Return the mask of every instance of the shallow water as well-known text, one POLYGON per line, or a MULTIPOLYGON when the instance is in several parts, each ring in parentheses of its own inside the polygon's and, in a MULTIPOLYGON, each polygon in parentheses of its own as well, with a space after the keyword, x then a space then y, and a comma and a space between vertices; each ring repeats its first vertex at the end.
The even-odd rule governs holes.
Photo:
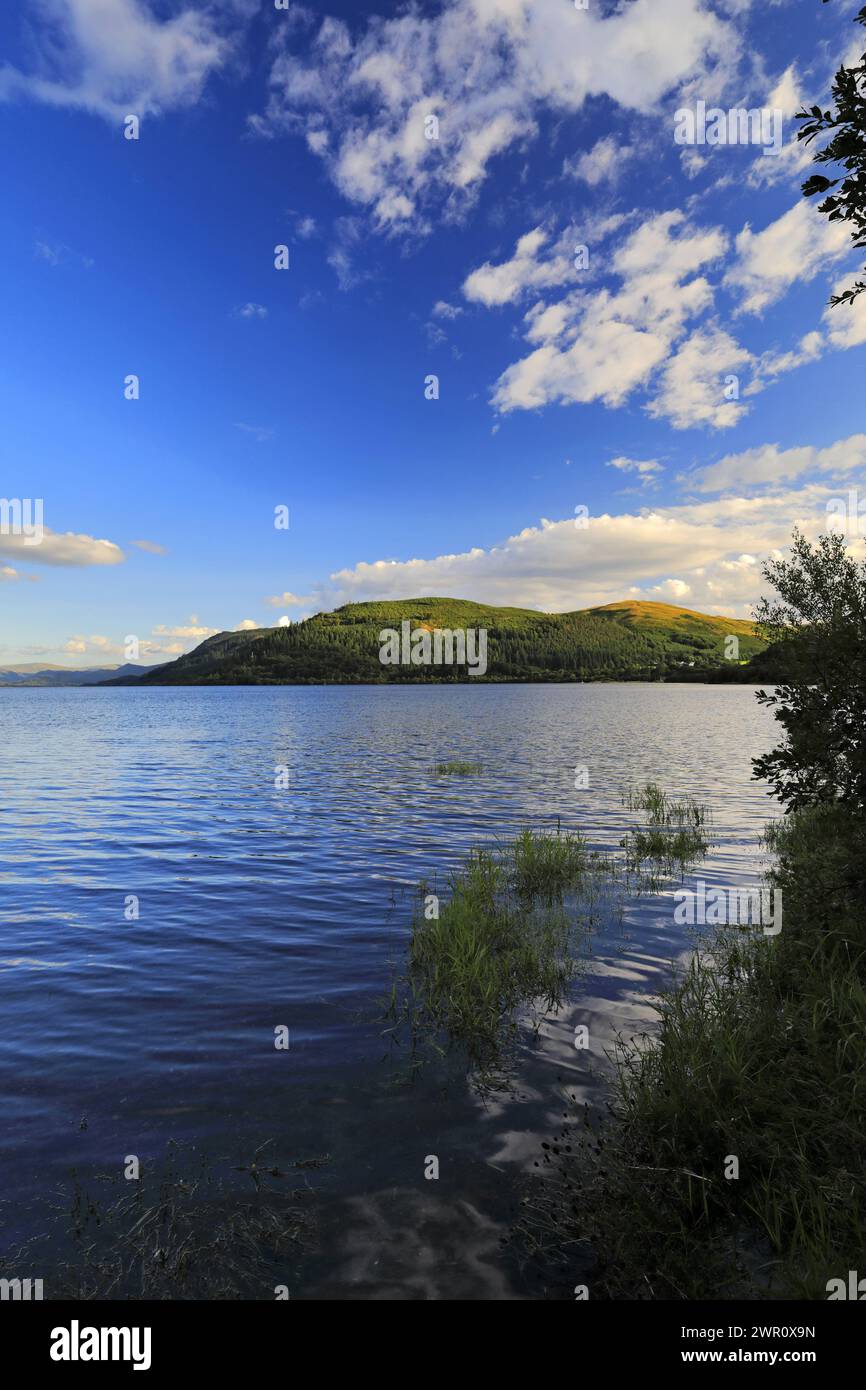
POLYGON ((629 819, 620 802, 623 789, 650 780, 710 805, 716 844, 704 864, 687 876, 726 886, 755 885, 762 865, 756 838, 775 808, 761 785, 750 780, 750 760, 775 742, 775 724, 748 687, 601 684, 383 687, 51 690, 0 690, 0 877, 0 1084, 5 1122, 0 1135, 0 1188, 14 1210, 6 1235, 28 1233, 29 1211, 73 1169, 117 1169, 128 1154, 158 1160, 171 1137, 246 1158, 266 1138, 281 1159, 329 1156, 320 1174, 321 1250, 293 1275, 292 1297, 507 1298, 528 1296, 498 1252, 514 1179, 537 1157, 538 1141, 561 1115, 563 1092, 594 1100, 607 1068, 603 1053, 618 1031, 640 1032, 651 1018, 651 998, 691 940, 675 923, 671 893, 631 901, 592 938, 589 960, 568 1004, 525 1044, 518 1090, 482 1105, 456 1067, 428 1069, 410 1086, 381 1037, 381 1005, 408 939, 411 891, 422 879, 442 884, 470 846, 504 838, 526 826, 580 828, 597 847, 616 849, 629 819), (453 757, 483 764, 477 776, 443 777, 430 768, 453 757), (574 1019, 590 1025, 591 1052, 573 1049, 574 1019), (440 1159, 439 1181, 424 1179, 425 1157, 440 1159), (289 1051, 274 1048, 274 1029, 290 1029, 289 1051), (574 787, 577 765, 588 767, 589 787, 574 787))

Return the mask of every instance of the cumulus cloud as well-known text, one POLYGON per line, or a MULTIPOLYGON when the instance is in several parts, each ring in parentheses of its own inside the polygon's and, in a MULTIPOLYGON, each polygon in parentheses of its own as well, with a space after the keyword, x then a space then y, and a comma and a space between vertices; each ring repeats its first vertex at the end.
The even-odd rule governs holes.
POLYGON ((679 579, 673 578, 667 578, 661 583, 650 587, 645 592, 658 601, 672 600, 679 605, 692 593, 691 585, 679 579))
MULTIPOLYGON (((828 339, 834 348, 847 349, 866 343, 866 294, 861 294, 851 302, 825 308, 823 322, 827 330, 828 339)), ((843 277, 835 283, 832 290, 833 295, 839 295, 853 287, 855 282, 862 278, 862 273, 843 277)))
POLYGON ((858 433, 824 448, 804 446, 781 449, 774 443, 727 455, 718 462, 695 471, 686 479, 692 488, 701 493, 716 493, 738 488, 764 487, 785 483, 808 474, 843 478, 854 471, 866 467, 866 434, 858 433))
POLYGON ((252 119, 252 128, 266 135, 283 128, 299 134, 324 162, 342 194, 368 211, 374 225, 384 232, 428 230, 431 209, 457 216, 472 201, 495 159, 536 134, 538 117, 546 109, 562 115, 579 111, 588 97, 605 95, 627 111, 649 113, 685 82, 731 69, 741 48, 737 30, 702 0, 634 0, 623 8, 578 10, 566 3, 540 4, 533 0, 452 0, 430 16, 412 8, 386 19, 372 15, 355 35, 346 22, 330 17, 286 26, 270 76, 271 94, 265 111, 252 119))
POLYGON ((299 607, 306 608, 313 604, 315 600, 313 595, 306 595, 302 596, 296 595, 289 591, 284 592, 284 593, 267 597, 264 601, 269 605, 275 607, 299 607))
MULTIPOLYGON (((847 349, 866 342, 866 297, 824 313, 821 327, 804 334, 793 348, 752 353, 721 320, 716 292, 720 283, 737 297, 733 315, 761 313, 800 281, 808 281, 850 251, 850 233, 802 201, 758 232, 746 225, 733 242, 722 227, 695 227, 682 209, 647 215, 636 227, 634 214, 599 227, 598 235, 621 234, 617 249, 605 249, 601 273, 620 282, 587 292, 587 273, 572 260, 577 238, 572 230, 554 236, 547 227, 537 226, 520 237, 511 256, 500 262, 485 261, 465 277, 463 291, 468 301, 494 307, 534 300, 523 312, 523 334, 530 351, 502 371, 492 388, 491 403, 499 413, 600 400, 609 407, 620 407, 637 391, 644 392, 644 408, 651 417, 667 419, 675 429, 732 427, 748 411, 750 399, 781 375, 819 358, 829 349, 847 349)), ((845 275, 833 286, 836 295, 853 284, 855 275, 845 275)), ((591 264, 599 266, 594 243, 591 264)))
POLYGON ((160 17, 148 0, 35 0, 34 8, 41 24, 33 33, 33 63, 26 72, 7 64, 0 66, 0 100, 27 98, 53 106, 82 109, 119 122, 129 113, 149 116, 197 102, 210 75, 226 66, 233 48, 225 30, 226 9, 188 5, 171 17, 160 17))
POLYGON ((618 600, 628 593, 656 599, 683 597, 687 586, 690 606, 709 612, 745 617, 763 589, 759 558, 782 552, 796 523, 810 537, 824 529, 830 488, 812 484, 797 491, 758 498, 729 498, 624 514, 590 517, 585 527, 576 529, 573 518, 557 521, 545 520, 508 538, 501 545, 427 559, 365 563, 334 573, 319 594, 318 608, 367 599, 401 598, 420 593, 473 598, 478 601, 562 612, 618 600))
POLYGON ((757 234, 747 224, 736 238, 736 260, 726 275, 724 284, 740 298, 736 312, 757 314, 782 297, 795 282, 807 281, 851 250, 850 230, 842 222, 829 222, 812 203, 802 200, 757 234))
MULTIPOLYGON (((101 634, 86 636, 82 634, 75 634, 60 647, 63 654, 77 656, 89 656, 92 665, 111 666, 128 662, 126 639, 120 641, 101 634)), ((187 647, 182 644, 158 644, 144 637, 139 644, 139 661, 148 657, 157 657, 186 651, 187 647)), ((53 654, 53 649, 42 648, 39 653, 53 654)))
POLYGON ((172 626, 160 625, 152 628, 152 635, 158 637, 184 638, 189 639, 195 638, 201 640, 218 633, 221 629, 208 627, 200 624, 195 615, 192 615, 187 625, 172 626))
MULTIPOLYGON (((534 304, 525 315, 525 337, 538 347, 500 374, 491 401, 500 413, 558 403, 564 404, 600 400, 610 407, 622 404, 637 387, 646 387, 667 360, 650 412, 667 415, 677 428, 706 423, 719 428, 734 423, 745 407, 725 400, 723 375, 749 357, 732 339, 718 331, 692 336, 676 356, 670 354, 691 320, 713 308, 713 290, 702 270, 721 259, 729 243, 721 228, 692 228, 681 211, 672 210, 650 217, 628 235, 611 259, 611 269, 620 279, 619 289, 600 288, 591 295, 578 287, 559 300, 534 304)), ((538 258, 545 239, 537 229, 519 242, 517 254, 501 267, 484 266, 468 277, 464 290, 487 303, 502 302, 542 283, 560 283, 567 274, 561 257, 548 265, 538 258)))
POLYGON ((102 662, 109 661, 113 657, 124 658, 124 644, 113 640, 105 635, 94 634, 88 637, 81 635, 76 635, 69 639, 63 646, 63 651, 68 654, 75 655, 91 654, 100 658, 102 662))
POLYGON ((693 331, 664 365, 655 397, 647 405, 648 414, 656 418, 665 417, 678 429, 705 426, 721 430, 734 425, 747 408, 739 401, 738 371, 752 361, 752 355, 721 328, 714 326, 693 331))
POLYGON ((112 565, 122 562, 125 558, 123 551, 114 543, 104 539, 96 539, 84 534, 53 532, 49 527, 44 527, 41 542, 34 544, 30 536, 0 533, 0 557, 7 556, 38 565, 81 567, 112 565))
POLYGON ((566 161, 563 172, 585 182, 593 188, 605 183, 615 183, 621 175, 627 162, 637 153, 635 147, 624 144, 611 135, 607 135, 598 140, 591 149, 566 161))
POLYGON ((549 240, 547 232, 540 226, 523 235, 517 242, 514 254, 509 260, 496 265, 486 262, 467 276, 463 285, 463 293, 468 300, 480 303, 487 307, 513 303, 529 290, 560 285, 577 279, 578 274, 572 261, 573 250, 570 239, 567 247, 563 238, 545 256, 540 254, 549 240))

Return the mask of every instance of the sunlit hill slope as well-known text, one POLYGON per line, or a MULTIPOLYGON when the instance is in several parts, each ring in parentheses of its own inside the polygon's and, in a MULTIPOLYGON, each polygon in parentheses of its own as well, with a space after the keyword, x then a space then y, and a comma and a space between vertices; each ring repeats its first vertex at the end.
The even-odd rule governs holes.
POLYGON ((563 681, 729 679, 772 679, 766 672, 752 676, 746 662, 764 652, 766 645, 748 621, 707 615, 667 604, 627 601, 567 613, 549 614, 528 609, 491 606, 458 599, 429 597, 413 599, 351 604, 284 627, 217 634, 186 655, 133 682, 140 684, 380 683, 443 681, 563 681), (487 669, 484 675, 469 676, 466 666, 384 665, 380 660, 380 631, 400 628, 404 621, 431 629, 484 629, 487 634, 487 669))

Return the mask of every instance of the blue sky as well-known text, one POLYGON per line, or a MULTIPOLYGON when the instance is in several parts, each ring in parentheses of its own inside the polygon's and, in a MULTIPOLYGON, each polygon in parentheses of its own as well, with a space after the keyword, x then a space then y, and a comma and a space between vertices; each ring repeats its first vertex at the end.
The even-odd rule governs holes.
POLYGON ((760 560, 783 548, 795 521, 811 535, 824 528, 827 501, 866 486, 863 390, 866 301, 828 311, 827 297, 859 267, 846 230, 830 226, 798 192, 811 164, 791 118, 802 102, 824 101, 835 66, 864 47, 849 4, 642 0, 623 5, 550 0, 466 0, 414 6, 326 3, 278 10, 270 0, 25 0, 0 15, 0 251, 5 272, 1 385, 3 498, 44 499, 42 544, 0 533, 0 662, 116 663, 134 633, 148 662, 167 658, 220 629, 267 625, 356 599, 440 593, 560 611, 637 595, 742 616, 761 590, 760 560), (698 104, 780 111, 784 146, 677 144, 674 113, 698 104), (290 507, 290 530, 274 529, 274 507, 290 507), (140 400, 123 398, 127 374, 139 375, 140 400), (273 268, 277 244, 289 246, 290 269, 273 268), (140 117, 139 139, 123 138, 128 114, 140 117), (439 399, 424 398, 429 375, 439 378, 439 399), (588 526, 574 526, 575 507, 588 508, 588 526))

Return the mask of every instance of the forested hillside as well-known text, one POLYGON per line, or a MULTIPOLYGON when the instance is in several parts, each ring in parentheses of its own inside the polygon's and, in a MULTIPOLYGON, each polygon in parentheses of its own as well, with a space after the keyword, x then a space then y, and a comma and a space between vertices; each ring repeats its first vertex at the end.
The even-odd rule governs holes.
POLYGON ((765 643, 755 635, 753 625, 742 620, 709 616, 664 604, 627 602, 562 614, 546 614, 533 610, 483 605, 464 600, 422 598, 411 600, 351 604, 288 626, 217 634, 190 653, 135 682, 143 684, 376 683, 479 680, 508 681, 563 681, 683 679, 710 673, 710 678, 735 679, 749 657, 764 650, 765 643), (398 629, 405 620, 415 629, 484 629, 487 634, 487 674, 470 677, 465 665, 385 665, 380 660, 380 631, 398 629), (725 655, 730 638, 737 637, 737 656, 725 655))

